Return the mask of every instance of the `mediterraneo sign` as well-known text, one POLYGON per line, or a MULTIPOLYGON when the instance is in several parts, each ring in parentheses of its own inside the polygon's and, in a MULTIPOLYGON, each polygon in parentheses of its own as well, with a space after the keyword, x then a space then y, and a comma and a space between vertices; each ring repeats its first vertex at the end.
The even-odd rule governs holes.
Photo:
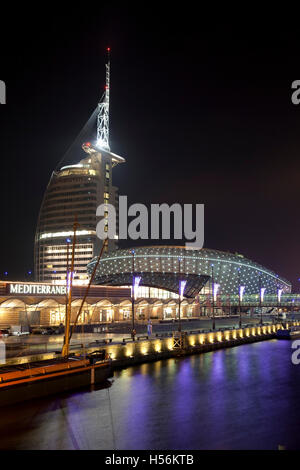
POLYGON ((13 284, 9 284, 9 294, 27 294, 34 295, 32 294, 39 295, 66 295, 67 291, 65 286, 57 285, 32 284, 21 284, 15 283, 17 284, 11 283, 13 284))

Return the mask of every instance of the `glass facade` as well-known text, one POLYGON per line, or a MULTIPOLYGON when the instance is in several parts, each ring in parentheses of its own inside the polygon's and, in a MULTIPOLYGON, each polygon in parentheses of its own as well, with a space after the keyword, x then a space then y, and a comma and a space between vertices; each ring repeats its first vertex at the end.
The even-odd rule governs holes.
MULTIPOLYGON (((141 273, 141 289, 143 284, 143 273, 145 273, 145 279, 149 279, 149 273, 153 275, 151 279, 161 282, 160 289, 168 288, 163 284, 164 274, 176 274, 205 276, 209 279, 213 278, 215 283, 220 284, 218 294, 238 294, 240 285, 245 286, 245 294, 257 294, 263 286, 266 290, 266 294, 276 294, 279 287, 285 293, 291 292, 291 283, 274 272, 238 254, 208 249, 194 250, 171 246, 153 246, 151 247, 140 247, 134 248, 134 258, 135 272, 141 273)), ((95 282, 101 283, 101 278, 120 278, 121 273, 132 273, 132 249, 118 250, 104 255, 96 273, 95 282)), ((207 282, 202 292, 209 292, 211 288, 211 282, 207 282)), ((88 273, 92 270, 95 260, 88 264, 88 273)), ((153 284, 145 287, 159 287, 153 284)))
MULTIPOLYGON (((74 281, 85 283, 89 282, 86 267, 88 263, 99 251, 102 243, 96 236, 96 226, 100 218, 96 219, 96 210, 99 205, 108 201, 116 207, 117 188, 113 188, 111 179, 112 167, 117 164, 112 154, 96 149, 88 143, 81 146, 87 155, 78 163, 65 166, 53 173, 44 196, 39 215, 35 239, 34 253, 35 257, 35 277, 37 281, 61 283, 65 280, 68 261, 70 267, 71 259, 74 221, 76 215, 78 226, 76 233, 77 239, 75 254, 74 281)), ((117 240, 109 240, 108 251, 115 249, 117 245, 117 240)))

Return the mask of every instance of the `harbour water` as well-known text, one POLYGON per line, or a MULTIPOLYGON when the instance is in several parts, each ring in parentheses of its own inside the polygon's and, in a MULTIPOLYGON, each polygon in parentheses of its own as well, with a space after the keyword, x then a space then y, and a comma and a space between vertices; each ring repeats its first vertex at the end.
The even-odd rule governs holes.
POLYGON ((183 358, 160 361, 117 371, 109 386, 94 390, 88 389, 20 404, 0 409, 0 449, 179 449, 278 449, 279 444, 288 449, 300 449, 300 367, 291 363, 291 341, 271 340, 183 358))

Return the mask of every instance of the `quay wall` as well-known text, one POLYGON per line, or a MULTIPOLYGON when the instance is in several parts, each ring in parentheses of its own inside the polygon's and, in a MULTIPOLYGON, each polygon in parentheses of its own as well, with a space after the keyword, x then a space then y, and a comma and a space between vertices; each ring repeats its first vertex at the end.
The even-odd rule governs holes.
POLYGON ((289 326, 293 326, 300 325, 300 322, 290 322, 283 325, 279 323, 278 324, 259 326, 254 326, 243 328, 218 330, 207 332, 192 332, 182 335, 182 347, 179 347, 179 339, 175 337, 171 336, 146 340, 142 339, 134 342, 130 342, 123 344, 114 344, 106 346, 106 350, 112 359, 114 368, 118 368, 127 367, 131 365, 172 357, 189 355, 212 351, 218 349, 222 349, 255 342, 274 339, 277 330, 289 326))
MULTIPOLYGON (((127 338, 125 342, 114 344, 104 344, 100 343, 87 349, 72 349, 71 353, 89 353, 101 349, 105 349, 111 358, 114 369, 126 367, 133 365, 167 358, 201 353, 260 341, 269 340, 275 338, 276 330, 300 325, 300 321, 294 321, 260 326, 253 326, 204 332, 200 330, 189 332, 184 332, 180 338, 178 334, 161 337, 152 337, 148 339, 144 336, 140 337, 134 342, 127 338)), ((7 359, 6 364, 13 364, 28 363, 57 357, 56 353, 48 353, 44 354, 37 354, 20 357, 16 357, 7 359)))

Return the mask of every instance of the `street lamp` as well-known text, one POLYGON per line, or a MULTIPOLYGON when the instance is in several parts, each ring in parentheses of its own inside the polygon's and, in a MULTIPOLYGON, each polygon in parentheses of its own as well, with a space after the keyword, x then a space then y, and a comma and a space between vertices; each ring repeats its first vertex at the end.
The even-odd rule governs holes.
MULTIPOLYGON (((187 281, 181 280, 179 280, 179 303, 178 308, 179 306, 178 319, 178 330, 180 333, 181 329, 181 303, 183 299, 183 295, 186 284, 187 281)), ((179 270, 178 268, 179 276, 180 278, 181 268, 181 259, 179 256, 178 261, 179 270)))
POLYGON ((278 319, 279 322, 279 310, 281 301, 281 297, 283 289, 282 289, 278 287, 277 292, 277 296, 278 305, 277 307, 278 311, 277 315, 278 319))
POLYGON ((239 315, 240 313, 239 325, 240 329, 242 327, 242 323, 241 310, 241 303, 243 300, 243 296, 245 288, 245 286, 240 286, 239 291, 239 315))
POLYGON ((245 291, 245 286, 243 286, 241 285, 240 272, 240 268, 238 268, 238 272, 239 286, 239 328, 243 327, 242 326, 241 308, 241 303, 243 299, 244 289, 245 291))
POLYGON ((135 270, 135 257, 134 259, 135 252, 136 251, 132 250, 132 274, 133 278, 132 283, 132 294, 131 298, 132 304, 132 333, 131 331, 132 340, 135 341, 135 337, 136 333, 135 328, 135 299, 137 295, 137 290, 139 286, 141 279, 142 278, 138 276, 134 276, 135 270))
POLYGON ((215 330, 215 303, 217 299, 217 296, 218 290, 220 286, 219 284, 215 284, 214 279, 214 266, 213 264, 211 265, 212 271, 212 305, 213 303, 212 308, 213 314, 212 316, 213 320, 212 325, 212 329, 215 330))
POLYGON ((266 289, 265 287, 261 287, 261 276, 260 278, 260 291, 259 304, 261 313, 260 322, 261 326, 263 323, 263 319, 262 308, 262 304, 264 300, 264 294, 266 289))
POLYGON ((178 331, 181 332, 181 303, 184 297, 183 298, 184 291, 187 281, 185 280, 180 280, 179 283, 179 318, 178 331))

